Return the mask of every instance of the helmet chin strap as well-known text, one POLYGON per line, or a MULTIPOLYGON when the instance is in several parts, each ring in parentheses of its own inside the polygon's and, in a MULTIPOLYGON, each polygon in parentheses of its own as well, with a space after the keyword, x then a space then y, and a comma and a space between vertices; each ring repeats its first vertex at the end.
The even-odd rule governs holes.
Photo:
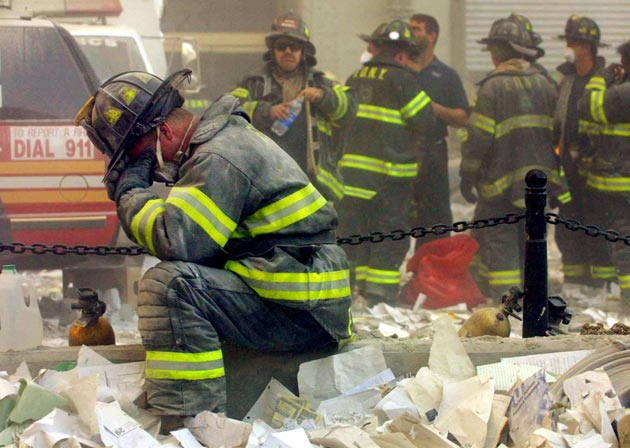
MULTIPOLYGON (((173 162, 180 163, 184 157, 188 154, 188 148, 183 152, 182 149, 187 140, 188 135, 192 128, 194 121, 194 116, 192 116, 181 140, 178 148, 173 157, 173 162)), ((157 126, 156 129, 157 140, 156 141, 156 153, 158 166, 162 169, 164 165, 164 161, 162 149, 160 139, 161 132, 160 131, 160 126, 157 126)))

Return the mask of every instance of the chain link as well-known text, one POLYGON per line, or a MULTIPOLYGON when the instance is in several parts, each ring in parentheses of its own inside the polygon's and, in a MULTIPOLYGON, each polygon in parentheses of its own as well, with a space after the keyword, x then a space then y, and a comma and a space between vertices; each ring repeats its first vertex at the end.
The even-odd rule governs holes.
POLYGON ((505 216, 497 218, 481 219, 469 222, 465 221, 460 221, 456 222, 451 225, 438 224, 431 227, 417 227, 413 228, 408 231, 400 230, 394 230, 389 233, 377 232, 372 232, 366 236, 356 235, 351 235, 348 237, 337 237, 337 245, 358 245, 365 242, 378 243, 388 240, 396 241, 404 239, 407 237, 416 238, 421 238, 429 234, 436 235, 443 235, 450 232, 459 233, 472 229, 480 229, 507 224, 515 224, 526 218, 524 214, 518 214, 510 213, 505 216))
POLYGON ((593 225, 584 225, 577 221, 572 219, 565 219, 554 213, 546 213, 545 216, 547 223, 558 226, 562 225, 567 229, 571 231, 579 231, 584 232, 584 234, 590 237, 602 237, 611 242, 622 242, 630 247, 630 235, 622 236, 619 232, 612 230, 601 230, 597 227, 593 225))
MULTIPOLYGON (((459 233, 469 230, 476 230, 504 225, 511 225, 516 224, 525 219, 526 215, 511 213, 501 217, 456 222, 451 225, 439 224, 429 227, 416 227, 407 231, 401 230, 394 230, 388 233, 378 232, 372 232, 367 235, 354 234, 347 237, 338 237, 336 241, 338 245, 359 245, 365 243, 380 243, 387 240, 399 241, 408 237, 417 239, 430 235, 440 236, 450 232, 459 233)), ((111 255, 137 256, 149 253, 146 249, 136 246, 119 246, 115 247, 102 245, 96 246, 79 245, 73 246, 58 244, 47 246, 41 243, 35 243, 28 245, 21 243, 0 244, 0 252, 8 251, 14 254, 23 254, 29 252, 36 255, 52 254, 57 255, 64 255, 71 254, 83 256, 90 255, 106 256, 111 255)), ((622 242, 630 246, 630 235, 624 236, 613 230, 601 230, 593 225, 584 225, 574 219, 565 219, 554 213, 545 213, 546 223, 553 225, 562 225, 572 231, 581 231, 591 237, 602 237, 611 242, 622 242)))

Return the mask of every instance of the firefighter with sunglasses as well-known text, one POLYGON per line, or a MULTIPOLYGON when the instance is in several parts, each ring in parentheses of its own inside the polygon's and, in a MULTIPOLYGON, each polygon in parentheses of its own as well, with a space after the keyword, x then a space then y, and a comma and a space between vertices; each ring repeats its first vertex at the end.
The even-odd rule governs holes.
POLYGON ((343 196, 343 184, 337 166, 342 149, 338 143, 339 136, 353 119, 356 111, 356 103, 348 88, 327 77, 324 73, 313 68, 318 63, 315 56, 316 50, 310 39, 310 32, 306 23, 296 14, 291 12, 277 16, 265 41, 268 50, 263 57, 265 64, 259 72, 247 76, 231 93, 240 99, 243 107, 252 119, 253 125, 271 138, 289 154, 308 175, 321 192, 331 201, 339 201, 343 196), (274 124, 277 120, 284 121, 289 128, 281 135, 274 131, 274 124), (304 106, 297 112, 291 110, 291 103, 301 96, 304 106))

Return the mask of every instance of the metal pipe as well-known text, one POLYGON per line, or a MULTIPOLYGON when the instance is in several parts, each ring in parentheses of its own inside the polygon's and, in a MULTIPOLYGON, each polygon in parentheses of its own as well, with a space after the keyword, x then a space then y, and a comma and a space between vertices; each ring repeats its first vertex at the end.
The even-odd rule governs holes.
POLYGON ((526 229, 527 239, 525 245, 523 315, 523 337, 526 338, 546 335, 548 328, 548 270, 545 209, 546 203, 546 188, 547 178, 544 172, 540 170, 530 170, 525 177, 526 189, 525 197, 526 211, 526 229))

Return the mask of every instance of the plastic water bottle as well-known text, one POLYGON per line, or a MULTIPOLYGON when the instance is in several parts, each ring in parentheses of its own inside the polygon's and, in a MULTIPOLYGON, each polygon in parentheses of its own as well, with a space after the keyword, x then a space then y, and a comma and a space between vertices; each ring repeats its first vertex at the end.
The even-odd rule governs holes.
POLYGON ((289 116, 286 120, 276 119, 270 128, 276 135, 280 136, 284 135, 300 113, 303 106, 304 97, 301 96, 291 101, 289 111, 289 116))
POLYGON ((38 304, 37 296, 33 285, 25 275, 18 273, 14 265, 4 265, 0 274, 0 351, 31 349, 41 345, 43 337, 43 323, 38 304))

